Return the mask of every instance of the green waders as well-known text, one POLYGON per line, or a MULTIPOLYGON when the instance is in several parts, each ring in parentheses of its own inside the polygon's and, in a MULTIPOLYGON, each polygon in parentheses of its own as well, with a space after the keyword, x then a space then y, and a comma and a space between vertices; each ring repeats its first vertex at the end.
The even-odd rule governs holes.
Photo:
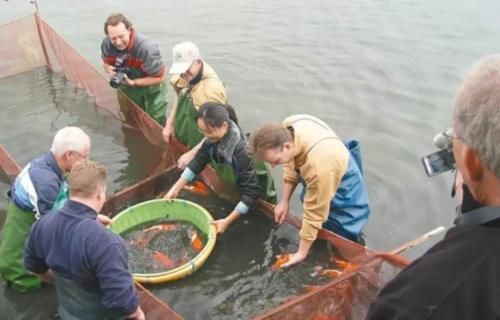
MULTIPOLYGON (((7 210, 7 215, 3 229, 3 234, 0 246, 0 274, 5 281, 14 289, 20 292, 28 292, 40 288, 42 284, 41 280, 32 273, 28 271, 24 268, 24 245, 31 229, 32 224, 36 221, 34 212, 18 208, 15 204, 10 201, 7 210)), ((54 208, 60 208, 68 198, 68 189, 67 184, 65 181, 60 189, 59 193, 54 204, 54 208)))
POLYGON ((167 94, 165 82, 160 84, 146 87, 131 87, 123 85, 118 88, 127 96, 154 119, 163 127, 165 124, 166 117, 167 99, 167 94))

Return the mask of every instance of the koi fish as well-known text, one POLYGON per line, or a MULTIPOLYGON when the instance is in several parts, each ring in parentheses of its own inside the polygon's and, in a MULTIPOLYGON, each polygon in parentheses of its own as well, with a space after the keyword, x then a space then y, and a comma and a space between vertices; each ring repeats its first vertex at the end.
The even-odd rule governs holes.
POLYGON ((183 190, 184 189, 196 194, 204 195, 208 195, 209 194, 209 190, 208 188, 203 182, 199 181, 195 181, 189 185, 184 186, 183 190))
POLYGON ((153 251, 152 254, 154 260, 158 262, 162 265, 167 269, 170 269, 174 267, 175 265, 175 264, 171 258, 165 254, 162 253, 158 251, 153 251))
POLYGON ((145 246, 159 233, 165 231, 170 231, 178 229, 178 225, 169 223, 164 223, 166 224, 156 225, 151 227, 143 230, 142 233, 142 237, 138 239, 134 240, 131 240, 129 243, 130 245, 145 246))
POLYGON ((305 292, 307 292, 308 293, 313 291, 320 287, 319 285, 309 285, 305 287, 305 292))
POLYGON ((151 231, 169 231, 176 230, 178 227, 178 225, 170 223, 166 223, 164 224, 156 225, 146 229, 144 229, 144 233, 147 233, 151 231))
POLYGON ((335 278, 341 275, 343 272, 339 270, 333 269, 321 269, 312 273, 311 276, 315 277, 320 276, 326 276, 330 278, 335 278))
POLYGON ((281 269, 282 265, 286 263, 290 260, 291 254, 279 254, 281 255, 276 255, 276 262, 272 265, 272 269, 274 270, 278 270, 281 269))
POLYGON ((190 229, 190 235, 189 235, 192 247, 196 252, 200 252, 203 248, 203 243, 197 231, 193 230, 192 232, 190 229))
POLYGON ((332 258, 332 262, 334 262, 334 263, 345 271, 353 271, 358 269, 359 267, 359 265, 342 260, 338 259, 332 258))

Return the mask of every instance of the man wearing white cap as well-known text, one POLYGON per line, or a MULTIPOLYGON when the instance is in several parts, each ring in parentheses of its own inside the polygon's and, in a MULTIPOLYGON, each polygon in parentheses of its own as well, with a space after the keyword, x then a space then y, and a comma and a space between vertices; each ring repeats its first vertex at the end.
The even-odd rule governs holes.
POLYGON ((196 124, 195 119, 196 112, 201 105, 207 102, 216 102, 222 104, 226 104, 227 99, 225 87, 213 69, 203 60, 197 47, 193 42, 182 42, 173 47, 173 63, 169 71, 173 75, 170 82, 177 94, 173 104, 172 109, 167 119, 163 134, 165 141, 168 143, 173 135, 182 143, 192 149, 179 159, 179 167, 184 168, 194 156, 200 145, 203 136, 199 131, 196 124))

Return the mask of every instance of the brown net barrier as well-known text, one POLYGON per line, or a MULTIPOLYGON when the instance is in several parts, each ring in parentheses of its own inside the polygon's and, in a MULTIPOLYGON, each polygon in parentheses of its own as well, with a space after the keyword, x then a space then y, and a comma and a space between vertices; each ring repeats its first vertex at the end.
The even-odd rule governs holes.
MULTIPOLYGON (((186 151, 186 147, 174 141, 166 147, 162 140, 162 127, 124 95, 117 95, 117 91, 110 87, 107 80, 84 58, 63 39, 39 15, 35 15, 20 19, 0 27, 0 43, 9 44, 0 48, 0 78, 11 76, 45 66, 54 72, 60 72, 95 99, 99 111, 105 117, 112 117, 122 121, 124 131, 140 136, 144 143, 138 144, 139 150, 129 150, 137 159, 145 171, 151 173, 150 177, 113 195, 106 203, 102 213, 115 213, 134 202, 153 198, 174 182, 167 169, 173 169, 179 156, 186 151)), ((319 238, 329 243, 337 256, 358 266, 355 270, 345 271, 338 277, 325 284, 299 296, 290 298, 286 303, 257 317, 257 319, 357 319, 363 318, 368 306, 380 288, 402 268, 410 263, 405 259, 396 255, 381 254, 340 237, 326 230, 320 230, 319 238)), ((138 287, 142 306, 146 313, 148 319, 178 319, 182 318, 140 285, 138 287)), ((210 167, 202 173, 202 180, 220 195, 233 200, 239 196, 224 186, 210 167)), ((0 152, 0 167, 10 178, 16 169, 5 152, 0 152)), ((260 211, 273 218, 273 205, 260 201, 260 211)), ((300 229, 301 220, 290 214, 286 221, 300 229)))
POLYGON ((369 306, 382 286, 390 280, 404 265, 400 265, 388 262, 382 258, 378 257, 363 265, 355 271, 344 273, 336 279, 325 285, 316 287, 308 293, 291 299, 275 309, 254 318, 271 320, 286 319, 321 320, 329 319, 333 320, 364 319, 369 306))

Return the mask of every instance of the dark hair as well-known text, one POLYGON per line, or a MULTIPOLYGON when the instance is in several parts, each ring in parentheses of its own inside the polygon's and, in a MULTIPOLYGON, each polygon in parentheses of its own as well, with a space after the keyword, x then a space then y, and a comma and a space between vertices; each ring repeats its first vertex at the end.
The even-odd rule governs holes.
POLYGON ((119 24, 119 23, 123 23, 126 28, 129 29, 132 25, 131 21, 126 18, 123 14, 119 13, 112 13, 106 20, 104 24, 104 31, 107 36, 108 32, 107 27, 111 25, 111 26, 115 26, 119 24))
POLYGON ((213 102, 207 102, 202 105, 198 110, 195 116, 195 121, 202 118, 206 125, 214 128, 218 128, 222 126, 224 122, 229 123, 229 119, 238 124, 238 121, 234 109, 229 105, 224 105, 219 103, 213 102))

